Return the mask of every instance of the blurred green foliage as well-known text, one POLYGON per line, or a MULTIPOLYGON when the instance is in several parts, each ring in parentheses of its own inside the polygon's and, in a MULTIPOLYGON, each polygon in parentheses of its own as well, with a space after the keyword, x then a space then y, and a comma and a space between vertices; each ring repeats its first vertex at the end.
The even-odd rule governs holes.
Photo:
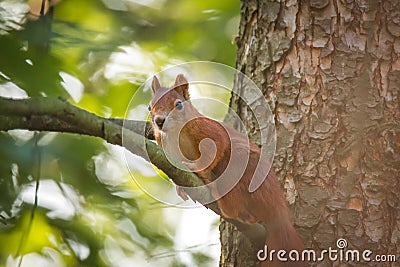
MULTIPOLYGON (((12 97, 43 96, 62 97, 91 112, 108 117, 123 117, 131 97, 139 87, 148 77, 172 64, 197 60, 219 62, 233 66, 235 61, 235 47, 231 42, 232 36, 236 34, 239 17, 239 1, 186 0, 60 0, 52 7, 45 6, 44 15, 40 16, 42 0, 1 0, 0 7, 0 96, 12 97)), ((0 266, 26 266, 31 262, 36 262, 38 266, 122 266, 129 264, 133 266, 187 266, 174 252, 175 242, 176 222, 167 217, 165 212, 180 213, 176 210, 168 209, 144 193, 131 179, 118 149, 95 138, 67 134, 37 133, 16 130, 6 133, 0 131, 0 266), (171 252, 169 257, 153 260, 154 255, 171 252), (35 204, 35 189, 38 189, 38 204, 35 204)), ((192 262, 205 267, 213 261, 207 250, 193 250, 188 251, 192 262)), ((154 185, 159 192, 171 189, 160 185, 154 185)), ((148 179, 145 174, 138 171, 135 175, 148 179)), ((143 98, 142 105, 149 100, 143 98)))

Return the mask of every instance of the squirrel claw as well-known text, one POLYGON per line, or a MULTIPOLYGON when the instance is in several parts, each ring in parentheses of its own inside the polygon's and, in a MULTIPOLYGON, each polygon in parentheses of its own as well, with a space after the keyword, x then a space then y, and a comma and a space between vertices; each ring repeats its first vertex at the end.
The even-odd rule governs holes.
POLYGON ((183 160, 182 163, 183 164, 188 168, 193 171, 194 170, 196 170, 196 164, 193 162, 183 160))
POLYGON ((182 161, 182 165, 183 164, 187 167, 193 172, 194 172, 202 179, 205 184, 207 184, 216 179, 213 175, 213 174, 208 171, 205 169, 198 170, 198 166, 196 162, 182 161))
POLYGON ((182 163, 183 164, 190 170, 200 176, 205 176, 206 171, 205 171, 204 167, 203 169, 200 169, 197 162, 193 161, 187 161, 183 160, 182 163))

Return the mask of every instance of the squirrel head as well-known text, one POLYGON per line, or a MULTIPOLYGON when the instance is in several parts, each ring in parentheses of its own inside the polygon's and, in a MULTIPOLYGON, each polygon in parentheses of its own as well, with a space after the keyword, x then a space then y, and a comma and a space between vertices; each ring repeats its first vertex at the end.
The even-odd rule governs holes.
POLYGON ((189 84, 187 80, 183 74, 178 74, 176 78, 174 85, 168 88, 168 87, 161 86, 160 82, 156 76, 153 77, 152 85, 153 97, 150 102, 149 109, 151 116, 153 126, 158 130, 163 130, 164 123, 169 114, 175 110, 178 112, 174 112, 174 119, 179 120, 183 122, 187 122, 189 114, 197 113, 197 110, 191 105, 190 101, 189 88, 189 84))

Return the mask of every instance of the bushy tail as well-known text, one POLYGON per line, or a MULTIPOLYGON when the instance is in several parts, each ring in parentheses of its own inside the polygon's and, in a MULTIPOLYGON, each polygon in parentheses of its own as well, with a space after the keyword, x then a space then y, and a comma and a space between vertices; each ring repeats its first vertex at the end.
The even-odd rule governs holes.
POLYGON ((266 245, 268 255, 272 254, 272 250, 274 250, 273 256, 271 261, 269 257, 263 262, 262 266, 265 267, 299 267, 308 266, 306 262, 301 261, 301 256, 302 252, 305 248, 301 240, 293 226, 289 221, 285 222, 281 221, 275 224, 271 225, 271 224, 267 226, 268 231, 266 245), (282 256, 288 261, 280 261, 277 255, 279 250, 284 250, 286 253, 282 256), (299 256, 299 260, 290 260, 289 254, 296 258, 296 252, 290 252, 296 250, 299 256))

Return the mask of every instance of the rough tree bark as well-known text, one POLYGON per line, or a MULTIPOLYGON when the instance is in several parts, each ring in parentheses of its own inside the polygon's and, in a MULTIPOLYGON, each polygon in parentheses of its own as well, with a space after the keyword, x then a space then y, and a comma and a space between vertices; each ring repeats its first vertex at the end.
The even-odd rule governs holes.
MULTIPOLYGON (((241 7, 241 19, 238 39, 237 68, 253 79, 262 90, 275 115, 278 143, 273 167, 284 187, 287 200, 293 213, 293 221, 306 246, 318 250, 336 248, 336 241, 340 238, 347 239, 347 249, 371 250, 374 254, 397 255, 397 263, 385 263, 381 266, 398 266, 400 251, 400 209, 399 204, 400 180, 400 2, 396 0, 390 1, 354 1, 332 0, 288 1, 244 0, 241 7)), ((221 226, 222 252, 220 266, 256 266, 254 253, 243 241, 244 237, 225 221, 221 226)), ((257 129, 245 106, 234 96, 230 103, 245 121, 250 133, 257 133, 257 129)), ((316 266, 338 266, 339 262, 324 261, 316 266)), ((340 266, 359 266, 367 263, 342 262, 340 266)), ((377 262, 371 262, 369 266, 376 266, 377 262)))

